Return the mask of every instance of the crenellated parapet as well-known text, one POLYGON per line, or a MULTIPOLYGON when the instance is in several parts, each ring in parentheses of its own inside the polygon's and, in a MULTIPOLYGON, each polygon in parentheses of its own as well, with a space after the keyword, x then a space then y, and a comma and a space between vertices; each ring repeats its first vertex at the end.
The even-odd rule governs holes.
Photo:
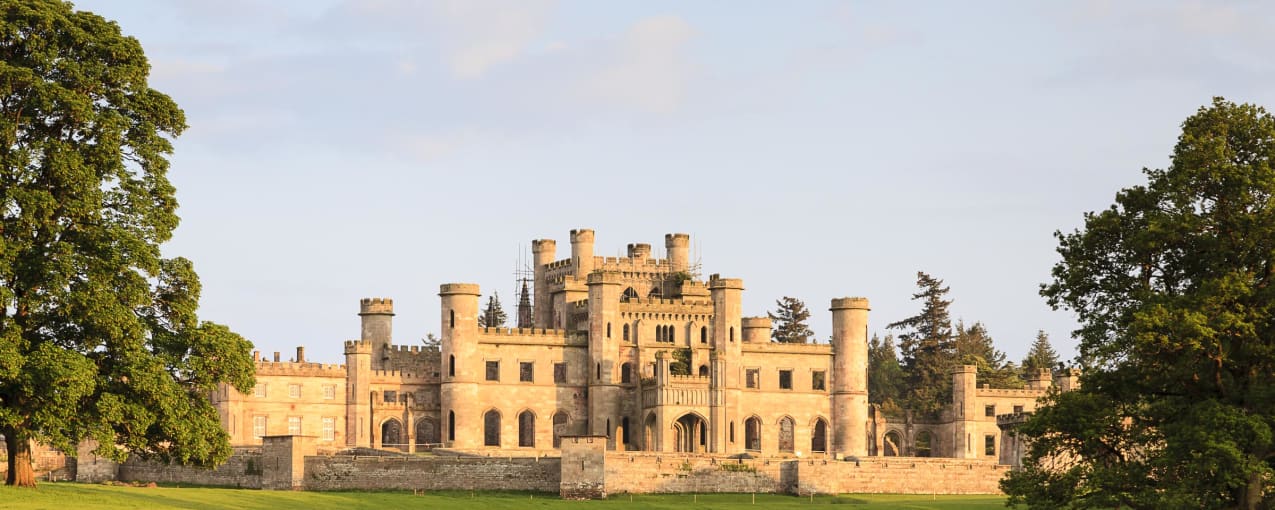
POLYGON ((432 372, 414 372, 399 370, 373 370, 371 373, 371 384, 385 384, 389 383, 400 384, 434 384, 439 382, 438 377, 432 372))
POLYGON ((393 308, 393 300, 389 298, 376 297, 378 298, 364 298, 360 300, 360 315, 380 314, 389 315, 394 315, 393 308))
POLYGON ((738 278, 721 278, 719 275, 715 274, 710 276, 708 283, 708 289, 711 291, 716 289, 727 290, 744 290, 743 280, 738 278))
POLYGON ((480 287, 478 284, 470 283, 446 283, 440 285, 439 295, 472 295, 476 296, 480 295, 480 287))
POLYGON ((371 354, 374 348, 374 346, 372 342, 360 340, 348 340, 344 342, 344 354, 348 355, 353 354, 371 354))
POLYGON ((346 364, 331 364, 304 362, 275 362, 262 359, 257 361, 255 368, 257 376, 296 376, 342 378, 346 376, 346 364))

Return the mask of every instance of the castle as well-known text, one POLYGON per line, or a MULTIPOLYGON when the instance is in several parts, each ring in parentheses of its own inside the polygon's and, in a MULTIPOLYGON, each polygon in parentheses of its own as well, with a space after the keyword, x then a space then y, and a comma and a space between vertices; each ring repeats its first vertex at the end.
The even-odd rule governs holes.
POLYGON ((689 235, 665 235, 666 259, 652 259, 650 244, 629 244, 626 258, 594 256, 594 231, 583 229, 570 231, 570 257, 558 260, 555 240, 532 241, 534 292, 524 292, 516 328, 479 328, 479 286, 466 283, 441 284, 440 346, 396 346, 392 342, 393 301, 385 298, 360 301, 361 339, 345 342, 345 365, 308 363, 301 347, 292 361, 257 359, 255 392, 244 395, 225 385, 212 398, 233 445, 261 444, 263 436, 312 435, 320 446, 396 449, 411 452, 427 448, 551 456, 565 436, 606 436, 606 450, 804 457, 931 456, 1017 463, 1021 448, 1001 428, 1013 426, 1053 384, 1067 390, 1075 385, 1075 373, 1035 373, 1024 390, 978 388, 972 365, 953 371, 953 402, 937 419, 915 420, 908 416, 888 416, 867 402, 867 346, 869 301, 861 297, 832 299, 832 345, 772 343, 770 319, 741 315, 742 280, 714 275, 698 281, 689 262, 689 235))

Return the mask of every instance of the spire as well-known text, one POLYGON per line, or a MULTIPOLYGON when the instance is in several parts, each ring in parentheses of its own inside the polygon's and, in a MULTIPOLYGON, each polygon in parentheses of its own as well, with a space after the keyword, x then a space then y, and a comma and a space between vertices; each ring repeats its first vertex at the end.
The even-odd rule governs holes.
POLYGON ((522 328, 528 328, 533 327, 532 309, 529 291, 526 278, 523 278, 518 307, 518 314, 517 327, 522 328))

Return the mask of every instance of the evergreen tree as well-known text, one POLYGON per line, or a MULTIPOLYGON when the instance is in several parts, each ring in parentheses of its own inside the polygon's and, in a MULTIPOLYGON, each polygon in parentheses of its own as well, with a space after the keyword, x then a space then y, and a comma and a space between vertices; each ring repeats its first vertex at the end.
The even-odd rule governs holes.
POLYGON ((973 365, 977 367, 977 378, 976 383, 980 385, 987 384, 994 388, 1019 389, 1025 384, 1019 375, 1019 368, 1011 361, 1007 361, 1005 354, 994 347, 993 341, 982 322, 976 322, 967 328, 962 321, 958 321, 954 342, 956 363, 963 365, 973 365))
POLYGON ((688 348, 680 348, 672 350, 672 358, 669 365, 669 371, 671 375, 682 375, 684 376, 692 374, 691 365, 691 350, 688 348))
POLYGON ((0 4, 0 48, 3 54, 0 109, 0 434, 7 440, 7 485, 35 486, 30 444, 34 441, 73 456, 82 440, 96 440, 96 453, 120 462, 130 457, 204 466, 220 464, 231 454, 228 436, 207 396, 226 385, 247 393, 255 385, 250 343, 224 326, 202 320, 197 314, 201 285, 191 262, 183 258, 165 258, 161 245, 170 239, 179 222, 175 189, 168 177, 172 140, 186 128, 184 113, 170 97, 148 86, 149 63, 137 39, 123 35, 118 25, 91 13, 75 10, 70 2, 46 0, 7 1, 0 4))
POLYGON ((786 296, 776 302, 777 306, 776 313, 767 313, 773 323, 772 328, 772 341, 782 343, 809 343, 813 337, 813 333, 805 322, 809 319, 810 313, 802 300, 786 296))
POLYGON ((1032 345, 1022 364, 1024 371, 1041 369, 1045 368, 1056 369, 1060 362, 1058 355, 1051 345, 1047 334, 1043 330, 1039 330, 1035 340, 1032 345))
POLYGON ((489 301, 483 311, 478 318, 478 326, 484 328, 496 328, 503 327, 507 320, 507 315, 503 310, 497 293, 493 293, 493 295, 489 297, 489 301))
POLYGON ((936 413, 951 400, 951 381, 950 370, 954 356, 953 335, 949 312, 951 301, 945 298, 949 290, 942 281, 922 272, 917 272, 918 292, 913 295, 913 300, 922 301, 922 310, 916 315, 888 325, 888 329, 899 329, 903 331, 899 336, 902 365, 906 383, 904 401, 908 407, 918 412, 929 414, 936 413))
POLYGON ((868 386, 869 402, 881 405, 883 409, 897 412, 899 403, 902 397, 905 382, 903 372, 899 363, 892 335, 886 335, 883 339, 874 334, 869 344, 868 353, 868 386))

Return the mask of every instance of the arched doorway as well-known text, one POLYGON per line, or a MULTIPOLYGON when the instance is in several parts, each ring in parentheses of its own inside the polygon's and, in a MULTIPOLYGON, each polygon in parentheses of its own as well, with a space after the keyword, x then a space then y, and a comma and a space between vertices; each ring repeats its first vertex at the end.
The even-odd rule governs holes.
POLYGON ((649 413, 644 423, 643 438, 643 442, 642 447, 643 451, 656 451, 658 450, 656 442, 657 425, 656 418, 654 413, 649 413))
POLYGON ((553 448, 561 448, 561 437, 567 434, 567 430, 569 419, 568 415, 564 412, 560 411, 553 415, 552 420, 552 426, 553 448))
POLYGON ((381 448, 392 448, 401 449, 405 446, 402 437, 402 425, 397 419, 391 418, 383 423, 381 429, 381 448))
POLYGON ((518 425, 519 429, 518 444, 519 447, 535 447, 535 416, 530 410, 521 412, 518 416, 518 425))
POLYGON ((704 450, 706 425, 705 420, 697 415, 692 413, 688 413, 679 418, 673 425, 675 441, 675 451, 680 452, 695 452, 704 450))
POLYGON ((885 456, 895 457, 901 455, 901 450, 900 446, 902 442, 899 432, 895 431, 889 431, 884 435, 883 440, 882 454, 885 456))
POLYGON ((484 414, 484 446, 501 446, 501 417, 499 412, 493 409, 484 414))
POLYGON ((745 450, 761 451, 761 420, 754 416, 747 419, 745 423, 745 450))
POLYGON ((778 447, 779 451, 792 454, 795 450, 795 424, 793 418, 784 416, 778 423, 778 447))
POLYGON ((916 435, 915 457, 931 457, 934 445, 933 436, 929 431, 922 431, 916 435))
POLYGON ((422 449, 441 442, 438 425, 433 419, 426 418, 417 421, 415 428, 415 441, 418 450, 422 449))
POLYGON ((811 440, 811 452, 827 452, 827 422, 822 418, 818 418, 816 421, 812 431, 811 440))

